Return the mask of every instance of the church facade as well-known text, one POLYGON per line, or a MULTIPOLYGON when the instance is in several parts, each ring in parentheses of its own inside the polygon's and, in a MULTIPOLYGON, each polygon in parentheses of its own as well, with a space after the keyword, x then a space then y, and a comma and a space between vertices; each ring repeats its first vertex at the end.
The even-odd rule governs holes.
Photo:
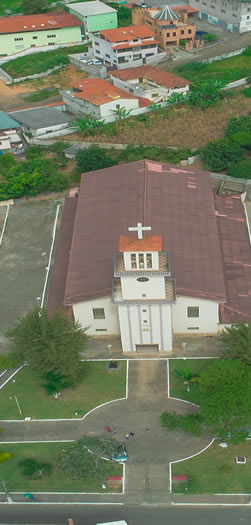
POLYGON ((83 175, 79 196, 66 199, 51 285, 48 308, 52 311, 63 306, 72 312, 74 319, 82 324, 92 336, 120 335, 123 351, 172 351, 173 334, 215 334, 225 326, 239 320, 251 320, 251 253, 242 201, 239 196, 225 198, 214 195, 208 173, 150 161, 140 161, 83 175), (236 236, 234 248, 232 236, 236 236), (233 291, 233 279, 237 282, 233 291))

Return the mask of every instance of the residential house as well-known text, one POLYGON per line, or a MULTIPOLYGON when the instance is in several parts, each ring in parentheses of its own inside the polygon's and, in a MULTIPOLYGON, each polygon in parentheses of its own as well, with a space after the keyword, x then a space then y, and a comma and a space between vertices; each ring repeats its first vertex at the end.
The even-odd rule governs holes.
POLYGON ((187 80, 172 74, 152 65, 144 65, 139 67, 131 68, 120 70, 111 71, 110 76, 114 86, 118 87, 135 95, 146 98, 156 103, 163 102, 167 100, 173 93, 181 93, 185 95, 189 90, 189 85, 192 83, 187 80))
POLYGON ((190 4, 199 10, 199 16, 201 19, 220 26, 230 31, 235 31, 241 33, 251 31, 251 0, 221 0, 223 1, 215 0, 190 0, 190 4))
POLYGON ((82 41, 81 30, 81 23, 79 19, 70 14, 57 12, 59 13, 51 13, 32 15, 18 16, 0 17, 0 58, 17 54, 22 51, 33 48, 38 48, 46 46, 51 46, 78 43, 82 41))
POLYGON ((49 106, 43 106, 39 107, 31 108, 20 110, 10 112, 10 115, 14 118, 21 124, 23 131, 27 136, 31 136, 35 137, 45 135, 50 133, 56 134, 56 135, 61 133, 64 134, 66 129, 69 128, 73 120, 72 115, 67 114, 62 111, 49 106))
POLYGON ((89 115, 95 119, 109 119, 110 116, 114 119, 119 110, 123 108, 127 112, 146 106, 151 104, 150 100, 142 99, 114 86, 110 83, 102 79, 83 78, 80 82, 72 84, 72 90, 65 90, 61 92, 65 104, 69 111, 79 116, 89 115))
POLYGON ((96 58, 102 60, 107 65, 129 67, 136 61, 142 60, 142 64, 147 57, 157 56, 159 51, 158 46, 159 44, 155 36, 154 32, 145 25, 132 26, 122 27, 110 30, 100 31, 100 33, 94 34, 92 38, 93 42, 93 53, 96 58))
POLYGON ((160 43, 160 47, 164 50, 172 52, 173 47, 180 45, 180 41, 185 41, 191 48, 191 43, 197 47, 201 47, 204 45, 204 41, 196 38, 196 25, 188 20, 188 8, 180 9, 176 11, 166 5, 164 8, 140 8, 132 11, 132 18, 133 24, 138 25, 144 24, 152 30, 155 34, 160 43))
POLYGON ((0 154, 7 152, 17 152, 23 150, 22 140, 18 132, 21 128, 20 123, 13 119, 13 118, 3 111, 0 111, 0 154))
POLYGON ((65 201, 60 232, 57 243, 55 260, 48 301, 49 314, 63 306, 93 336, 116 335, 121 337, 123 351, 172 351, 172 334, 202 334, 212 335, 238 320, 246 322, 251 320, 251 303, 250 299, 251 279, 251 249, 243 204, 241 195, 216 195, 211 184, 210 173, 192 168, 146 160, 142 160, 83 174, 79 194, 68 197, 65 201))
POLYGON ((82 23, 82 29, 84 34, 87 34, 103 30, 109 29, 116 28, 118 24, 117 17, 117 11, 109 6, 98 0, 93 0, 88 2, 79 2, 67 4, 70 13, 76 16, 82 23))

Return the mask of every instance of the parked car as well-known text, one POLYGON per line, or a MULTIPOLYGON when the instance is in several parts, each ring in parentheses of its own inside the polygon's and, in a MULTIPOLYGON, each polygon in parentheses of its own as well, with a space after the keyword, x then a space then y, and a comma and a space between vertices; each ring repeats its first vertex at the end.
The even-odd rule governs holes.
POLYGON ((100 65, 101 63, 101 61, 97 59, 92 59, 87 62, 89 65, 100 65))
POLYGON ((116 462, 125 462, 128 460, 128 456, 125 445, 124 443, 120 443, 116 448, 112 456, 112 460, 116 462))

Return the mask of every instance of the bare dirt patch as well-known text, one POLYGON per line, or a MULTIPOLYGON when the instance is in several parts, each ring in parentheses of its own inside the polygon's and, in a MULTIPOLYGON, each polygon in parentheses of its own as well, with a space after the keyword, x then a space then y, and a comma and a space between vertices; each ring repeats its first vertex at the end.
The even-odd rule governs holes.
MULTIPOLYGON (((35 80, 22 82, 17 84, 7 85, 2 81, 0 79, 0 92, 1 106, 5 111, 24 107, 28 105, 30 106, 35 105, 44 104, 47 102, 44 100, 35 104, 27 104, 22 96, 26 94, 30 94, 34 92, 37 92, 45 88, 52 87, 60 89, 64 89, 70 86, 71 83, 76 82, 86 76, 86 73, 78 70, 72 66, 66 66, 66 67, 50 75, 35 80)), ((56 99, 61 100, 60 95, 56 99)))
POLYGON ((204 110, 197 108, 189 108, 187 107, 168 111, 168 118, 161 118, 153 112, 150 116, 150 122, 145 123, 134 121, 135 126, 130 125, 130 120, 125 120, 117 124, 117 134, 113 137, 109 137, 101 134, 93 137, 89 136, 84 136, 79 133, 67 136, 67 140, 82 141, 122 143, 155 145, 162 146, 171 146, 183 148, 198 148, 204 146, 209 142, 223 137, 225 128, 227 123, 230 118, 248 114, 251 110, 251 99, 246 98, 241 93, 225 101, 218 103, 215 107, 204 110))

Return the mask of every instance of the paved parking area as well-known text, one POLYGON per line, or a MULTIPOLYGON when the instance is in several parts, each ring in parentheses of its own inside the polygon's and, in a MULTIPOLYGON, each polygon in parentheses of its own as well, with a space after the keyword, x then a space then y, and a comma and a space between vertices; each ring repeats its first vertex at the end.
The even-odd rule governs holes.
MULTIPOLYGON (((4 333, 23 315, 37 304, 36 298, 41 296, 43 288, 52 238, 52 230, 55 218, 56 208, 56 201, 48 200, 26 202, 18 201, 10 207, 9 216, 0 252, 0 291, 1 301, 0 332, 0 352, 6 350, 7 342, 4 333)), ((6 211, 6 206, 0 208, 0 227, 6 211)))

